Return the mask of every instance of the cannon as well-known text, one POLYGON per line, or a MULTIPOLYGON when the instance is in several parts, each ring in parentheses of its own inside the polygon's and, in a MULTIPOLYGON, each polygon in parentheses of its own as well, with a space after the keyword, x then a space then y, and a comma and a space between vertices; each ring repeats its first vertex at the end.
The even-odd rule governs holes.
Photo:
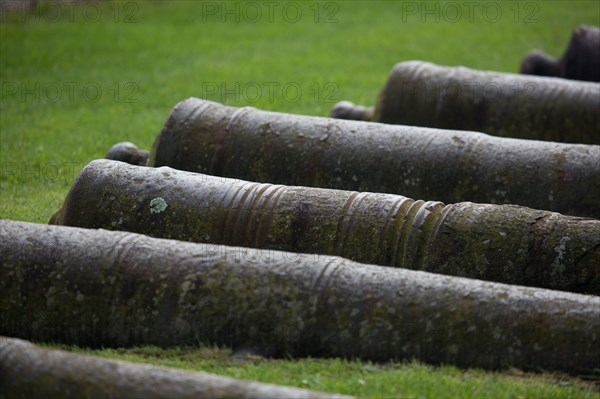
POLYGON ((389 125, 261 111, 250 107, 240 108, 224 106, 213 102, 191 98, 176 104, 155 141, 149 157, 148 166, 169 166, 177 169, 246 180, 279 184, 389 193, 449 203, 468 201, 483 203, 514 204, 579 216, 600 218, 600 146, 556 143, 493 137, 482 133, 389 125))
POLYGON ((349 101, 342 101, 333 107, 330 115, 335 118, 373 121, 382 123, 477 131, 497 136, 527 139, 590 144, 600 144, 600 83, 575 81, 557 78, 475 70, 464 67, 445 67, 418 61, 406 61, 394 66, 379 96, 375 108, 361 106, 357 107, 349 101))
POLYGON ((90 163, 80 172, 61 209, 52 217, 51 223, 71 226, 120 230, 179 240, 340 256, 364 263, 423 270, 433 272, 524 285, 600 295, 600 220, 573 217, 518 206, 463 203, 445 205, 441 202, 416 200, 397 195, 254 183, 181 171, 165 167, 155 168, 133 166, 121 162, 98 160, 90 163))
POLYGON ((543 76, 551 76, 578 80, 600 82, 600 29, 592 26, 580 25, 573 32, 570 41, 566 50, 560 59, 554 59, 539 50, 533 50, 525 56, 521 64, 520 73, 543 76))
POLYGON ((0 336, 0 397, 10 399, 47 398, 74 399, 91 398, 198 399, 223 399, 230 398, 253 399, 352 399, 347 396, 240 380, 199 372, 191 372, 169 368, 105 359, 57 350, 44 349, 22 340, 0 336))
POLYGON ((158 239, 132 233, 17 222, 2 220, 0 224, 1 253, 0 276, 0 335, 25 339, 92 347, 147 345, 167 346, 209 343, 235 348, 241 345, 271 348, 273 356, 358 358, 375 361, 415 358, 431 364, 453 364, 461 367, 542 369, 587 373, 600 365, 600 297, 490 282, 403 269, 361 264, 339 257, 317 258, 313 255, 158 239))

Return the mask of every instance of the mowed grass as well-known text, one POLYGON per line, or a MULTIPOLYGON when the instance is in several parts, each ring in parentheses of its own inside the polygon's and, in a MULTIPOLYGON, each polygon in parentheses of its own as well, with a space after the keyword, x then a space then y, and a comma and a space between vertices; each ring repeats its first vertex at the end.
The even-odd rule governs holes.
MULTIPOLYGON (((101 158, 114 143, 127 140, 148 149, 174 104, 192 95, 236 106, 248 105, 269 110, 326 116, 334 103, 345 99, 372 106, 392 66, 399 61, 418 59, 446 65, 461 65, 481 69, 517 72, 522 56, 535 47, 555 56, 561 55, 575 26, 581 23, 600 25, 600 3, 596 1, 480 2, 470 6, 461 2, 280 2, 272 9, 258 1, 258 10, 241 3, 186 1, 94 2, 89 5, 52 5, 41 1, 36 13, 2 14, 0 25, 0 165, 0 218, 44 223, 59 208, 79 170, 90 160, 101 158), (458 15, 454 4, 462 5, 458 15)), ((243 378, 371 397, 600 397, 597 386, 562 375, 482 372, 448 367, 435 368, 417 363, 375 365, 358 361, 302 359, 235 361, 227 349, 195 348, 173 350, 142 348, 85 352, 97 355, 211 372, 243 378)))
POLYGON ((247 3, 203 2, 199 1, 91 2, 93 6, 73 5, 52 6, 41 1, 37 13, 4 13, 0 18, 1 142, 0 217, 45 223, 59 206, 80 169, 91 160, 102 157, 114 143, 127 140, 149 149, 173 105, 191 95, 239 106, 249 105, 270 110, 326 116, 335 101, 346 99, 359 103, 373 104, 392 66, 399 61, 418 59, 446 65, 463 65, 475 68, 517 72, 522 56, 537 47, 556 57, 563 53, 573 28, 580 23, 600 25, 600 4, 596 1, 482 2, 469 6, 459 2, 277 2, 278 6, 247 7, 247 3), (456 4, 464 5, 457 14, 456 4))
POLYGON ((366 398, 471 398, 475 399, 520 398, 599 398, 598 386, 591 382, 556 373, 532 374, 513 369, 499 373, 474 369, 464 370, 449 366, 434 367, 415 361, 408 362, 379 364, 354 360, 332 359, 316 359, 276 360, 253 356, 239 357, 232 354, 231 350, 214 347, 190 347, 166 349, 154 347, 91 350, 74 347, 50 345, 51 349, 62 349, 102 357, 163 366, 193 371, 202 371, 242 379, 293 386, 325 392, 341 393, 366 398))

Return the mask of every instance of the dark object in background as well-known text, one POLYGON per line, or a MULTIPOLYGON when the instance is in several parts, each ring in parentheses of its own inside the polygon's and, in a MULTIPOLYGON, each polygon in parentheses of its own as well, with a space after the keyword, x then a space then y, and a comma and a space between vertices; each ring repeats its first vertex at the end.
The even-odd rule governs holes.
POLYGON ((541 51, 536 49, 526 55, 521 64, 520 72, 523 74, 558 77, 578 80, 600 82, 600 29, 592 26, 580 25, 573 32, 567 49, 560 59, 555 59, 550 57, 541 51))
POLYGON ((149 156, 149 152, 144 150, 139 150, 137 146, 130 142, 121 142, 116 144, 109 150, 105 156, 106 159, 119 161, 134 165, 144 166, 147 164, 149 156))
POLYGON ((6 221, 0 221, 0 306, 0 334, 33 340, 95 347, 196 345, 200 342, 236 348, 243 344, 255 347, 275 347, 279 356, 345 357, 377 361, 415 358, 428 363, 487 368, 517 367, 588 373, 600 364, 600 297, 489 282, 402 269, 361 264, 342 258, 165 240, 132 233, 6 221))
POLYGON ((419 61, 407 61, 395 65, 381 91, 375 107, 356 106, 350 102, 343 101, 335 105, 329 116, 340 119, 363 120, 392 124, 476 131, 498 136, 523 139, 592 144, 600 144, 600 84, 557 78, 478 70, 462 67, 446 67, 419 61))

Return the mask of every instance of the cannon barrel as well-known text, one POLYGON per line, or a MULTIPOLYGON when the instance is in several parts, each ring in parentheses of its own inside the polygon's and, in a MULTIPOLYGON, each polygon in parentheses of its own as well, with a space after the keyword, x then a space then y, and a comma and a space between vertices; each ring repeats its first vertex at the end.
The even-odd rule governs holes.
POLYGON ((389 193, 450 203, 469 201, 484 203, 514 204, 579 216, 600 217, 600 146, 555 143, 492 137, 481 133, 398 126, 269 112, 248 108, 227 107, 217 103, 191 98, 180 103, 174 108, 156 139, 150 157, 148 166, 168 166, 178 169, 247 180, 282 184, 389 193))
POLYGON ((592 26, 579 25, 573 31, 567 48, 561 58, 557 59, 552 58, 538 50, 534 50, 527 54, 521 64, 520 73, 544 76, 553 76, 571 79, 600 82, 600 28, 592 26))
POLYGON ((247 345, 257 348, 270 347, 274 355, 362 358, 375 361, 416 358, 429 363, 488 368, 514 367, 585 372, 600 366, 600 297, 475 280, 416 271, 361 264, 340 257, 317 258, 313 255, 166 240, 130 233, 5 221, 0 221, 1 261, 0 268, 0 335, 94 347, 145 345, 167 346, 206 343, 236 347, 247 345))
POLYGON ((344 102, 333 107, 331 115, 339 118, 366 120, 371 114, 374 121, 383 123, 478 131, 498 136, 526 139, 593 144, 600 144, 600 83, 577 81, 558 78, 475 70, 464 67, 446 67, 419 61, 407 61, 395 65, 380 93, 375 108, 371 109, 344 102))
POLYGON ((360 262, 415 269, 488 280, 586 293, 600 294, 600 221, 569 216, 517 206, 465 203, 445 205, 434 201, 417 201, 397 195, 254 183, 181 171, 165 167, 155 168, 132 166, 121 162, 98 160, 87 165, 78 176, 61 209, 52 217, 52 223, 81 227, 122 230, 181 240, 341 256, 360 262))
POLYGON ((4 399, 20 399, 41 398, 50 399, 85 398, 112 399, 116 398, 173 399, 224 399, 228 398, 251 399, 350 399, 349 396, 339 395, 248 381, 243 381, 201 372, 190 372, 169 368, 105 359, 57 350, 43 349, 23 340, 5 337, 0 337, 0 396, 4 399))

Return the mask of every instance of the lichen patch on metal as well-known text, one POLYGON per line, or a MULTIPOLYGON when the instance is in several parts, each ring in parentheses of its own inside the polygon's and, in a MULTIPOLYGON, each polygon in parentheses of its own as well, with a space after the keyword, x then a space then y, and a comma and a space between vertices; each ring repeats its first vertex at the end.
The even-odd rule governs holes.
POLYGON ((150 201, 150 212, 154 214, 157 214, 163 212, 168 206, 168 205, 165 200, 161 197, 156 197, 150 201))

